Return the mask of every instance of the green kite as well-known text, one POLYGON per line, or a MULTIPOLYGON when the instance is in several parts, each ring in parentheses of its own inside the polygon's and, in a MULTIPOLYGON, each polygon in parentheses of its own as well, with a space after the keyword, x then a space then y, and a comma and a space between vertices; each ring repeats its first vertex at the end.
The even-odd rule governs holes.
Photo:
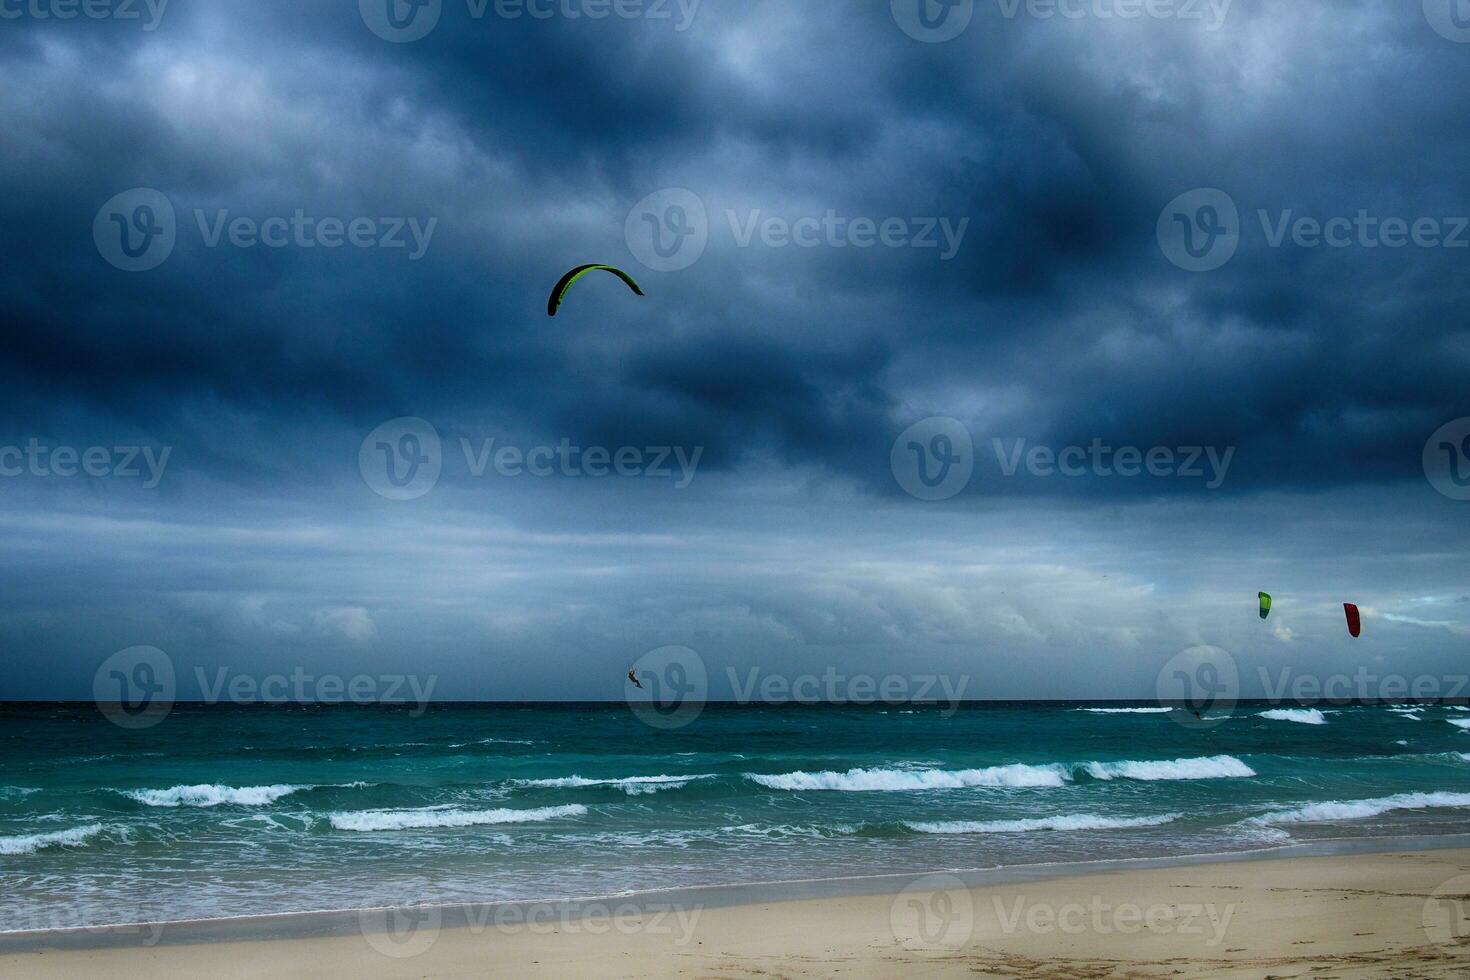
POLYGON ((557 283, 553 289, 548 300, 547 310, 548 316, 555 316, 565 295, 573 283, 589 272, 599 270, 608 272, 618 277, 637 295, 641 296, 645 295, 634 279, 626 273, 612 266, 599 264, 588 264, 576 267, 567 272, 557 283))

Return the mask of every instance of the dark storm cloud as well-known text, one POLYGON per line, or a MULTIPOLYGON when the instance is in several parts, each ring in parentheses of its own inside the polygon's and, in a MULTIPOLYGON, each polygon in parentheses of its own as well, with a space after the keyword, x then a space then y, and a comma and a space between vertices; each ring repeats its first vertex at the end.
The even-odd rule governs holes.
MULTIPOLYGON (((1235 1, 1221 23, 1005 15, 1011 5, 978 0, 970 27, 944 44, 906 36, 886 5, 705 1, 658 18, 475 17, 465 0, 446 0, 437 27, 411 44, 383 41, 351 3, 170 1, 158 24, 25 18, 0 21, 0 370, 0 443, 171 446, 168 474, 153 491, 126 480, 0 480, 17 562, 7 568, 0 632, 19 650, 53 649, 81 684, 98 649, 151 641, 201 657, 354 658, 386 663, 406 648, 444 664, 478 665, 530 649, 558 664, 623 660, 669 641, 752 662, 908 651, 922 662, 962 664, 977 646, 1023 649, 1068 676, 1151 684, 1143 665, 1114 679, 1081 649, 1124 659, 1235 636, 1212 590, 1254 591, 1263 564, 1295 561, 1291 587, 1324 625, 1343 589, 1383 594, 1397 650, 1446 651, 1446 607, 1464 515, 1423 481, 1420 452, 1437 426, 1470 413, 1465 248, 1272 245, 1281 218, 1447 219, 1470 214, 1463 107, 1470 48, 1437 34, 1416 4, 1235 1), (462 447, 499 444, 702 448, 700 475, 686 493, 655 482, 475 477, 462 447), (992 446, 1208 447, 1233 454, 1223 480, 1004 475, 992 446), (401 505, 377 498, 357 470, 364 435, 399 415, 426 418, 443 438, 444 473, 432 496, 401 505), (899 432, 927 416, 955 417, 975 439, 976 478, 950 503, 917 502, 896 483, 889 456, 899 432), (91 235, 101 207, 130 188, 156 188, 176 210, 177 244, 158 268, 129 273, 108 262, 91 235), (1241 244, 1212 271, 1183 270, 1155 237, 1164 205, 1195 188, 1220 188, 1239 209, 1241 244), (666 188, 688 188, 706 211, 708 244, 684 269, 654 271, 623 229, 636 202, 666 188), (404 248, 234 245, 222 222, 294 217, 400 225, 404 248), (588 279, 553 321, 544 316, 545 290, 566 267, 597 259, 630 269, 649 296, 588 279), (855 244, 853 219, 934 236, 935 248, 855 244), (1377 580, 1342 551, 1365 527, 1385 577, 1377 580)), ((457 692, 489 697, 511 681, 499 676, 457 692)), ((40 667, 17 689, 44 690, 40 667)))
POLYGON ((9 245, 4 355, 22 380, 6 398, 26 418, 57 400, 140 414, 171 430, 185 413, 237 409, 287 425, 326 411, 353 425, 397 412, 486 412, 577 435, 671 431, 714 447, 714 466, 756 451, 821 458, 887 492, 885 446, 908 403, 963 415, 910 384, 962 374, 970 386, 1024 389, 1022 409, 965 418, 977 430, 1047 440, 1239 446, 1238 487, 1411 476, 1425 424, 1465 410, 1456 251, 1266 248, 1254 210, 1431 215, 1470 210, 1454 99, 1470 61, 1418 18, 1363 6, 1305 5, 1288 13, 1237 2, 1223 26, 1008 18, 983 4, 967 34, 943 45, 909 40, 885 12, 702 3, 685 31, 658 19, 472 18, 468 5, 448 3, 439 26, 421 42, 389 45, 367 29, 354 5, 174 3, 157 30, 21 20, 10 28, 6 224, 28 231, 9 245), (534 315, 549 276, 589 254, 627 260, 619 226, 633 200, 662 186, 688 184, 710 208, 711 249, 691 270, 652 277, 659 301, 609 311, 615 323, 543 325, 534 315), (439 224, 421 263, 383 252, 201 248, 200 215, 288 215, 299 207, 314 215, 413 215, 439 224), (739 224, 773 216, 789 221, 831 209, 844 216, 947 216, 967 222, 960 252, 950 263, 922 250, 737 246, 739 224), (1239 201, 1247 236, 1238 258, 1213 274, 1187 275, 1162 259, 1152 229, 1163 203, 1193 186, 1222 186, 1239 201), (85 229, 103 200, 130 186, 160 187, 179 208, 180 245, 162 270, 130 276, 101 263, 85 229), (613 350, 593 333, 627 336, 647 349, 613 350), (1410 63, 1436 84, 1403 84, 1410 63))

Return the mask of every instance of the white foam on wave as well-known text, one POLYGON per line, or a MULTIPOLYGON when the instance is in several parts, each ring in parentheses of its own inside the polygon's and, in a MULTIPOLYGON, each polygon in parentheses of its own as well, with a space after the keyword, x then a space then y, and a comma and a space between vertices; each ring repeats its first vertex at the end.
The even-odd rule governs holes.
POLYGON ((1462 729, 1470 730, 1470 719, 1445 719, 1449 724, 1462 729))
POLYGON ((41 791, 37 788, 14 786, 0 786, 0 799, 12 799, 23 798, 34 794, 41 791))
POLYGON ((1408 708, 1390 707, 1387 710, 1407 719, 1418 722, 1423 720, 1422 716, 1416 708, 1408 708))
POLYGON ((1442 792, 1426 793, 1400 793, 1389 797, 1350 801, 1332 801, 1313 804, 1290 810, 1276 811, 1252 818, 1251 822, 1270 824, 1337 821, 1367 818, 1398 810, 1413 810, 1433 808, 1470 808, 1470 794, 1442 792))
POLYGON ((1016 833, 1039 831, 1074 831, 1133 828, 1159 826, 1176 820, 1180 814, 1170 814, 1132 818, 1118 818, 1084 814, 1041 818, 1021 819, 981 822, 969 821, 905 822, 905 826, 922 833, 941 834, 971 834, 1016 833))
POLYGON ((1237 758, 1227 755, 1161 761, 1140 761, 1094 762, 1086 764, 1083 769, 1092 777, 1100 780, 1127 779, 1143 781, 1183 780, 1251 777, 1256 775, 1256 771, 1237 758))
POLYGON ((1082 708, 1073 710, 1091 713, 1106 714, 1165 714, 1171 712, 1175 709, 1168 707, 1125 707, 1123 708, 1082 708))
POLYGON ((669 789, 682 789, 693 781, 714 778, 714 774, 692 774, 624 777, 597 779, 577 776, 533 779, 514 780, 512 784, 523 787, 552 788, 615 787, 630 795, 645 795, 669 789))
POLYGON ((587 808, 578 803, 558 806, 526 809, 498 809, 473 811, 436 808, 401 810, 371 810, 331 814, 329 818, 332 827, 341 830, 360 832, 390 831, 412 829, 449 828, 544 821, 561 817, 587 814, 587 808))
POLYGON ((1321 710, 1315 709, 1298 709, 1274 709, 1260 712, 1258 716, 1270 720, 1316 725, 1327 725, 1327 721, 1321 710))
POLYGON ((1253 777, 1256 771, 1234 756, 1220 756, 1150 761, 1089 762, 1077 766, 1058 764, 1033 765, 1015 764, 978 769, 954 770, 879 768, 813 772, 799 771, 781 774, 745 773, 745 778, 772 789, 795 791, 848 791, 852 792, 911 791, 988 787, 1058 787, 1072 780, 1078 769, 1099 780, 1127 779, 1143 781, 1185 780, 1253 777))
POLYGON ((55 847, 76 847, 85 846, 88 839, 103 831, 102 824, 92 824, 67 830, 45 833, 0 837, 0 855, 20 855, 31 854, 43 849, 55 847))
POLYGON ((1072 776, 1065 768, 1057 765, 1042 766, 1013 764, 981 769, 951 770, 925 769, 911 770, 879 768, 868 769, 858 768, 844 772, 828 771, 812 772, 798 771, 782 774, 745 773, 746 778, 768 788, 795 791, 905 791, 983 787, 1059 787, 1072 776))
POLYGON ((268 805, 289 794, 316 787, 310 786, 281 784, 247 787, 234 787, 216 784, 178 785, 163 790, 128 790, 119 792, 144 805, 156 807, 212 807, 221 805, 258 806, 268 805))

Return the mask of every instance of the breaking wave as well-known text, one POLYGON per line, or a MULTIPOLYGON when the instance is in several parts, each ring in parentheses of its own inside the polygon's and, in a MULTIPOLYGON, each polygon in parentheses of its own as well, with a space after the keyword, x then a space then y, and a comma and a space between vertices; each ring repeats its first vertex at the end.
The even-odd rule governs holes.
POLYGON ((1258 713, 1260 717, 1271 720, 1317 725, 1324 725, 1328 723, 1321 710, 1315 709, 1273 709, 1258 713))
POLYGON ((1257 772, 1237 758, 1227 755, 1159 761, 1092 762, 1083 768, 1093 778, 1101 780, 1124 779, 1143 781, 1155 781, 1253 777, 1257 772))
POLYGON ((1132 818, 1116 818, 1084 814, 1042 818, 982 822, 970 821, 905 822, 905 826, 922 833, 941 834, 971 834, 1014 833, 1038 831, 1074 831, 1133 828, 1158 826, 1169 823, 1178 818, 1179 814, 1170 814, 1132 818))
POLYGON ((341 830, 360 832, 390 831, 412 829, 449 828, 544 821, 561 817, 587 814, 587 807, 577 804, 557 806, 518 810, 504 808, 478 811, 432 808, 401 810, 373 810, 332 814, 329 818, 332 827, 341 830))
POLYGON ((1406 793, 1380 798, 1351 801, 1334 801, 1312 804, 1294 809, 1271 812, 1251 819, 1251 822, 1268 824, 1318 822, 1359 819, 1376 816, 1396 810, 1415 810, 1433 808, 1470 808, 1470 793, 1435 792, 1431 793, 1406 793))
POLYGON ((522 787, 557 788, 610 787, 620 789, 629 795, 645 795, 669 789, 680 789, 695 781, 714 778, 714 774, 694 774, 690 775, 671 775, 643 776, 597 779, 576 776, 536 779, 514 780, 513 784, 522 787))
POLYGON ((156 807, 212 807, 221 805, 260 806, 268 805, 289 794, 316 787, 310 786, 281 784, 247 787, 234 787, 216 784, 178 785, 163 790, 131 790, 119 791, 124 795, 144 805, 156 807))
POLYGON ((57 847, 76 847, 85 846, 88 840, 103 830, 101 823, 54 832, 0 837, 0 855, 20 855, 31 854, 43 849, 57 847))
POLYGON ((950 770, 863 769, 859 768, 842 772, 828 771, 812 772, 798 771, 782 774, 745 773, 747 779, 772 789, 796 791, 906 791, 979 787, 1059 787, 1071 777, 1064 767, 1053 765, 1041 766, 1014 764, 980 769, 950 770))

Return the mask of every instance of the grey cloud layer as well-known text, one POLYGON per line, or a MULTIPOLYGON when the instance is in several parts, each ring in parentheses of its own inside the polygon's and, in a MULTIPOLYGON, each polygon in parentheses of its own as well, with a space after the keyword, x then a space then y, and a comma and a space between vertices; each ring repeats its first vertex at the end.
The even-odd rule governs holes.
MULTIPOLYGON (((420 642, 455 664, 497 663, 521 644, 617 664, 636 646, 680 641, 771 660, 817 657, 871 635, 942 662, 984 640, 1040 644, 1087 676, 1090 649, 1142 656, 1189 639, 1214 587, 1252 591, 1269 552, 1236 549, 1240 528, 1258 521, 1305 548, 1315 569, 1385 562, 1381 576, 1332 571, 1332 582, 1408 598, 1470 592, 1443 543, 1463 543, 1463 515, 1424 484, 1419 457, 1429 432, 1470 410, 1465 249, 1271 248, 1257 215, 1470 215, 1462 93, 1470 79, 1470 47, 1436 34, 1417 4, 1235 1, 1217 31, 1186 21, 1012 17, 982 1, 964 34, 938 45, 906 37, 884 4, 699 3, 685 31, 662 19, 476 18, 453 0, 424 40, 390 45, 366 27, 356 3, 171 1, 153 31, 125 21, 1 21, 0 261, 0 440, 171 445, 170 475, 152 497, 107 484, 0 481, 18 544, 41 550, 48 519, 126 509, 144 525, 83 524, 73 544, 117 567, 146 560, 148 591, 101 572, 83 597, 74 553, 44 557, 36 582, 12 569, 6 637, 27 652, 62 643, 78 672, 99 647, 163 634, 180 646, 384 658, 420 642), (355 474, 357 443, 375 425, 401 414, 429 418, 446 438, 704 447, 696 525, 706 549, 694 554, 658 538, 610 546, 596 567, 620 566, 597 617, 566 608, 578 579, 540 580, 531 565, 574 564, 575 548, 497 552, 480 602, 427 573, 378 589, 374 549, 342 551, 343 542, 423 534, 426 567, 477 570, 488 557, 467 543, 482 524, 533 536, 615 532, 671 505, 606 485, 479 484, 455 473, 409 517, 379 505, 355 474), (958 417, 978 442, 1235 447, 1228 480, 1211 493, 1188 481, 998 477, 992 469, 951 503, 929 507, 902 495, 888 467, 894 436, 928 414, 958 417), (421 258, 380 248, 208 247, 195 213, 263 220, 300 211, 315 217, 438 220, 421 258), (968 222, 952 260, 934 249, 741 246, 732 223, 823 215, 943 218, 968 222), (1169 263, 1154 237, 1161 208, 1195 187, 1221 187, 1241 209, 1243 243, 1223 269, 1194 275, 1169 263), (102 260, 90 231, 103 202, 134 186, 162 190, 179 213, 179 244, 157 270, 127 274, 102 260), (710 214, 709 248, 689 269, 661 274, 640 267, 622 233, 633 203, 665 186, 692 189, 710 214), (1023 608, 965 577, 990 546, 1052 555, 1028 570, 1038 591, 1078 589, 1075 609, 1023 608), (247 512, 282 528, 329 527, 300 556, 346 584, 328 589, 317 574, 280 599, 277 538, 235 553, 228 530, 247 512), (630 267, 650 294, 641 301, 591 282, 555 321, 544 317, 545 292, 562 270, 585 260, 630 267), (895 512, 913 535, 971 540, 981 554, 942 555, 869 578, 860 566, 889 548, 895 512), (1211 575, 1196 582, 1168 538, 1140 535, 1180 506, 1204 526, 1189 536, 1211 575), (1076 507, 1113 528, 1074 560, 1109 576, 1106 588, 1069 564, 1067 523, 1046 519, 1076 507), (743 509, 770 494, 779 502, 758 562, 735 562, 736 542, 761 531, 743 509), (1408 515, 1434 529, 1359 546, 1361 531, 1408 515), (1177 603, 1167 618, 1118 598, 1116 577, 1177 603), (808 507, 845 515, 822 535, 796 532, 808 507), (1022 515, 1030 536, 993 536, 998 509, 1022 515), (1109 639, 1075 627, 1123 606, 1109 639), (940 612, 945 583, 969 583, 959 611, 940 612), (431 627, 436 588, 458 596, 431 627), (1304 521, 1320 535, 1309 542, 1283 533, 1304 521), (771 565, 801 569, 798 588, 771 565), (149 537, 194 541, 176 552, 149 537)), ((1430 657, 1456 642, 1429 630, 1430 657)))

